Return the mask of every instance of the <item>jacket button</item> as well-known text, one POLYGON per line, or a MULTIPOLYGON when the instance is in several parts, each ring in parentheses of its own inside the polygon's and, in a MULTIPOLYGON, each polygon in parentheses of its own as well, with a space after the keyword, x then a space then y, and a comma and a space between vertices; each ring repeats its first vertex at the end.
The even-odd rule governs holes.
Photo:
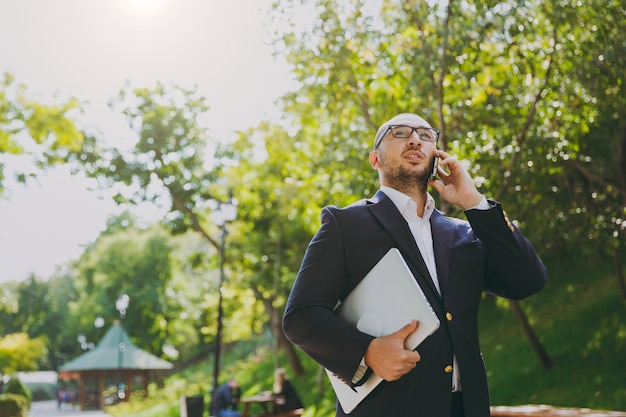
POLYGON ((506 211, 503 210, 503 212, 504 218, 508 228, 512 231, 510 232, 514 232, 515 229, 514 228, 506 212, 506 211))
POLYGON ((446 318, 448 321, 452 321, 453 317, 451 313, 449 312, 446 313, 446 318))
POLYGON ((449 365, 445 367, 444 370, 445 373, 451 373, 453 371, 453 367, 450 365, 449 365))

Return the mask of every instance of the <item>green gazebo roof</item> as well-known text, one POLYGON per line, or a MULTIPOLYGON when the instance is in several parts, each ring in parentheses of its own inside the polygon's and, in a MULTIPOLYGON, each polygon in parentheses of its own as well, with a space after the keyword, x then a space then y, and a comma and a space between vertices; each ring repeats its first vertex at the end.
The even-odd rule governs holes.
POLYGON ((136 347, 130 340, 128 335, 118 322, 110 328, 96 347, 96 348, 81 355, 64 364, 60 367, 60 371, 83 371, 92 370, 125 369, 163 370, 174 368, 171 363, 136 347), (120 352, 119 347, 120 343, 124 343, 124 350, 120 352))

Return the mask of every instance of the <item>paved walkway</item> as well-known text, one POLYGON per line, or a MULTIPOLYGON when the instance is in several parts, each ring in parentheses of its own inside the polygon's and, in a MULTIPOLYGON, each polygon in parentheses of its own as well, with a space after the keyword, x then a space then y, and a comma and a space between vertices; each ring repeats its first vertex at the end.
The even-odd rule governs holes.
POLYGON ((111 416, 100 410, 91 410, 85 411, 81 410, 77 407, 73 407, 67 404, 63 404, 59 410, 56 400, 52 400, 50 401, 41 401, 33 402, 30 409, 29 414, 30 417, 107 417, 111 416))

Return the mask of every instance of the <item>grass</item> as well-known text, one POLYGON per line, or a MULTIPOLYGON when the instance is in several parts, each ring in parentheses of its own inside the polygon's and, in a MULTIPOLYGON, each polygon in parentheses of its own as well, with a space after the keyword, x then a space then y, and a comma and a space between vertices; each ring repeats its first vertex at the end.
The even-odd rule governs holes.
POLYGON ((499 308, 492 298, 484 301, 480 314, 481 326, 481 344, 488 372, 492 405, 547 404, 555 406, 580 407, 602 409, 626 410, 626 339, 625 304, 620 298, 616 280, 610 267, 586 268, 580 274, 581 268, 565 267, 551 271, 550 280, 545 289, 535 296, 521 303, 532 321, 534 330, 553 361, 553 368, 544 370, 529 342, 524 338, 517 320, 510 311, 499 308))
MULTIPOLYGON (((553 367, 546 371, 521 330, 520 325, 513 313, 493 297, 485 297, 480 312, 480 326, 481 344, 488 374, 492 405, 546 404, 556 406, 626 411, 626 303, 620 299, 616 280, 611 265, 571 265, 550 267, 550 279, 545 289, 535 296, 521 302, 539 339, 553 361, 553 367)), ((211 360, 171 376, 163 389, 151 388, 150 398, 108 408, 107 412, 117 416, 142 417, 179 417, 180 395, 203 395, 207 407, 212 379, 211 360)), ((242 343, 227 352, 224 359, 227 364, 222 372, 222 379, 232 376, 236 377, 243 389, 243 395, 252 395, 272 389, 274 361, 269 348, 269 340, 266 335, 263 341, 242 343)), ((306 375, 292 379, 307 408, 305 417, 329 417, 334 415, 334 397, 326 376, 320 373, 318 366, 302 353, 301 358, 306 371, 306 375)), ((278 359, 280 366, 287 366, 283 356, 278 359)))

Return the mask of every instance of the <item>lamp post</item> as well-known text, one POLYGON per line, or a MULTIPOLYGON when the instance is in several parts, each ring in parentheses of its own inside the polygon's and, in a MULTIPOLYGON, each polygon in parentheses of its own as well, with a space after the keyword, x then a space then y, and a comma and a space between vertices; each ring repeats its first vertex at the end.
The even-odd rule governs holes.
POLYGON ((219 266, 218 307, 217 328, 214 352, 214 357, 213 392, 218 388, 220 367, 220 357, 222 336, 223 324, 223 310, 222 303, 223 299, 222 288, 225 278, 224 270, 225 256, 225 239, 227 235, 226 223, 236 219, 237 206, 235 201, 230 199, 226 202, 218 202, 217 208, 211 212, 213 223, 220 227, 220 245, 219 250, 220 262, 219 266))
POLYGON ((123 294, 118 297, 115 305, 120 315, 119 333, 118 342, 118 387, 117 394, 118 400, 123 400, 125 397, 125 385, 122 376, 123 356, 125 348, 125 344, 122 339, 122 333, 121 320, 125 318, 127 309, 129 305, 129 297, 127 294, 123 294))

